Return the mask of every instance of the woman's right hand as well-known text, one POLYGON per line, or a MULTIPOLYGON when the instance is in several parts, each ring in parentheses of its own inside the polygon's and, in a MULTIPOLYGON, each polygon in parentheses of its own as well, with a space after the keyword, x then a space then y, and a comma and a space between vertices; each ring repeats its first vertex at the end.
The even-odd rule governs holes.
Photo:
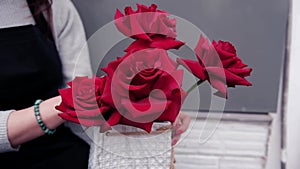
MULTIPOLYGON (((12 146, 15 147, 21 144, 34 139, 45 134, 44 132, 38 124, 35 116, 33 106, 32 105, 31 107, 24 109, 12 112, 9 117, 7 126, 8 130, 8 138, 12 146)), ((57 114, 61 112, 55 109, 56 105, 60 104, 61 100, 61 96, 57 96, 42 102, 39 107, 41 119, 48 128, 53 129, 57 127, 65 121, 59 117, 57 114)))

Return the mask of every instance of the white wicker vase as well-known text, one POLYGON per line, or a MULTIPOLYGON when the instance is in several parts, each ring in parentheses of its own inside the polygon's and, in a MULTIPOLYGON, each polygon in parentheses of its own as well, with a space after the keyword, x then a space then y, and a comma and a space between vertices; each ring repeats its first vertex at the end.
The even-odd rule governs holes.
POLYGON ((168 169, 173 168, 173 153, 171 143, 171 138, 172 132, 171 125, 168 121, 163 123, 154 123, 152 128, 152 132, 149 134, 142 130, 135 127, 122 125, 118 125, 113 127, 113 129, 105 133, 99 133, 99 130, 95 129, 94 132, 94 141, 91 145, 90 157, 89 164, 89 169, 168 169))

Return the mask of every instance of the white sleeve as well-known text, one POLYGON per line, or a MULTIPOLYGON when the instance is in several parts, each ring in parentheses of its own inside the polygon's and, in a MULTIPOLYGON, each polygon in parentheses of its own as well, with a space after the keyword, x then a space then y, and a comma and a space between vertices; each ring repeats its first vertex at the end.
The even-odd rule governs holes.
POLYGON ((92 74, 90 59, 88 48, 86 45, 87 43, 84 27, 80 17, 73 3, 69 0, 53 0, 52 13, 53 11, 53 31, 57 49, 61 58, 62 63, 63 67, 64 80, 67 82, 73 80, 75 76, 91 76, 92 74))
POLYGON ((15 151, 18 151, 19 149, 19 147, 15 148, 12 147, 8 138, 8 133, 7 124, 8 118, 11 112, 15 111, 13 110, 10 110, 6 111, 0 111, 0 153, 15 151))
MULTIPOLYGON (((64 81, 68 82, 72 80, 77 76, 92 76, 92 72, 89 53, 88 49, 85 45, 87 44, 85 32, 83 24, 79 15, 73 3, 69 0, 53 0, 52 8, 53 24, 53 32, 56 45, 59 54, 62 62, 63 68, 64 81)), ((84 140, 88 143, 90 142, 88 137, 82 129, 81 125, 70 122, 66 122, 65 125, 70 128, 72 132, 84 140)))

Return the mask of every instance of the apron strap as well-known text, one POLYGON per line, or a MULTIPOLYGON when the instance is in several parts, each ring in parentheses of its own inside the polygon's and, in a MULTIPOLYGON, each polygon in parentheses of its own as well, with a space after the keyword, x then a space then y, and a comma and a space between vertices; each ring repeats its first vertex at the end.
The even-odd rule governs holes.
MULTIPOLYGON (((29 7, 33 17, 38 27, 45 36, 50 40, 54 42, 54 40, 50 25, 45 18, 45 17, 42 11, 37 15, 37 11, 39 10, 35 4, 34 6, 34 4, 36 0, 27 0, 27 3, 29 7)), ((47 4, 48 5, 50 6, 47 8, 51 8, 51 5, 48 1, 47 4)))

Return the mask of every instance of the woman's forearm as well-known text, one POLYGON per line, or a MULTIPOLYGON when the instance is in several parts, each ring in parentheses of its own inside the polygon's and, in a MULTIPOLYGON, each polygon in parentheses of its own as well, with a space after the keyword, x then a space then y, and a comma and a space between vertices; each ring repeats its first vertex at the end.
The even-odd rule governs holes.
MULTIPOLYGON (((34 113, 34 109, 33 106, 28 108, 12 112, 9 117, 7 126, 8 138, 9 139, 12 146, 14 147, 26 142, 34 139, 45 134, 44 132, 38 124, 34 113)), ((40 104, 39 108, 40 114, 42 119, 44 123, 48 128, 53 129, 55 128, 64 122, 65 121, 58 116, 59 111, 55 109, 55 106, 59 104, 61 100, 61 96, 58 96, 44 101, 40 104)))

